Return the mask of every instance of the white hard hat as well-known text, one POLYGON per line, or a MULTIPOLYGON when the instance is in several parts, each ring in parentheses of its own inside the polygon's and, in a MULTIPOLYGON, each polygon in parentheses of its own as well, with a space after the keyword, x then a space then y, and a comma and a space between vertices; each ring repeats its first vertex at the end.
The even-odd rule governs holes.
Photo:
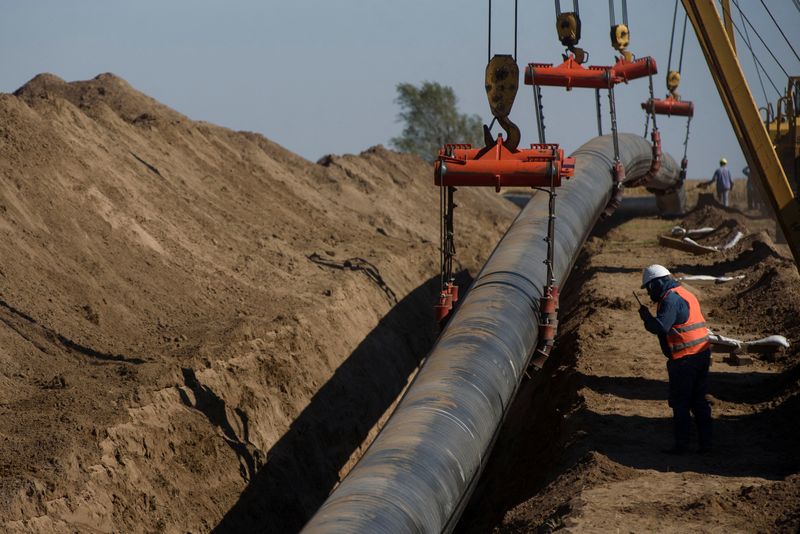
POLYGON ((671 274, 668 269, 661 265, 655 264, 647 267, 643 270, 642 281, 642 289, 651 281, 655 279, 670 275, 671 274))
POLYGON ((726 165, 727 163, 727 159, 723 157, 723 158, 720 159, 720 164, 722 165, 726 165))

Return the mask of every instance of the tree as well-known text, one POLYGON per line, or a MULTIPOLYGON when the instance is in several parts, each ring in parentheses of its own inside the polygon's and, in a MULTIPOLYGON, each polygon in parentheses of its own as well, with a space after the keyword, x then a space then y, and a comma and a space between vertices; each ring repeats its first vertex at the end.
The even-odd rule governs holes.
POLYGON ((434 161, 440 148, 447 143, 469 143, 477 146, 482 144, 482 121, 478 115, 461 114, 457 110, 457 99, 452 88, 433 82, 426 82, 417 87, 409 83, 401 83, 397 85, 397 96, 395 102, 402 108, 398 115, 398 122, 405 122, 402 134, 389 140, 393 147, 401 151, 414 153, 428 161, 434 161))

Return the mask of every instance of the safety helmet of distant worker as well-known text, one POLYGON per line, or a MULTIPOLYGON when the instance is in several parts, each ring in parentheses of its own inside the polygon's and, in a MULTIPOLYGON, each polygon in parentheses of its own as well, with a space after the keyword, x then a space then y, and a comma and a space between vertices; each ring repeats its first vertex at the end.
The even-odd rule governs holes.
POLYGON ((641 288, 643 289, 653 280, 667 276, 670 276, 670 271, 663 266, 658 264, 654 264, 645 268, 643 271, 641 288))
POLYGON ((723 157, 723 158, 720 159, 720 165, 725 166, 723 165, 727 165, 727 159, 723 157))

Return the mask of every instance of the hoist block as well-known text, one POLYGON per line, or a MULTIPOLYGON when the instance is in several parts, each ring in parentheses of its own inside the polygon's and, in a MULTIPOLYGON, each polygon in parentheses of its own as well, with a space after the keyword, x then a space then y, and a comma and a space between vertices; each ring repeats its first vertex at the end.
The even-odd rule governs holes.
POLYGON ((648 99, 648 101, 641 104, 642 109, 652 114, 653 113, 661 115, 693 117, 693 103, 689 101, 676 100, 671 95, 664 99, 648 99))
POLYGON ((616 77, 620 78, 624 83, 636 79, 652 75, 657 73, 657 65, 653 58, 648 56, 634 61, 629 61, 622 57, 618 59, 612 69, 616 77))
POLYGON ((612 67, 606 66, 594 66, 584 67, 576 61, 574 56, 570 55, 565 62, 557 66, 544 63, 530 63, 525 70, 525 85, 532 85, 565 87, 568 91, 574 87, 583 88, 606 89, 624 80, 613 73, 612 67))
POLYGON ((434 165, 434 183, 438 186, 493 186, 498 191, 503 187, 547 187, 551 185, 560 186, 562 179, 573 177, 575 162, 574 158, 564 156, 563 150, 556 144, 533 144, 530 149, 510 150, 503 145, 503 137, 499 135, 495 145, 482 148, 472 148, 471 145, 459 144, 446 145, 440 152, 437 160, 434 165))
POLYGON ((566 47, 574 47, 580 41, 581 35, 581 21, 579 15, 574 12, 564 12, 557 15, 556 22, 556 27, 559 40, 566 47))

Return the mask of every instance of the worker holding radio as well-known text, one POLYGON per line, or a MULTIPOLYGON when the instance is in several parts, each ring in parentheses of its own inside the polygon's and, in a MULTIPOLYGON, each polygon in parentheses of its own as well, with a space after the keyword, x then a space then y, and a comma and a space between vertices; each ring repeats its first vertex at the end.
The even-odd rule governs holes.
POLYGON ((662 351, 668 359, 667 366, 669 381, 669 404, 673 411, 674 431, 674 446, 664 452, 671 454, 683 454, 687 452, 690 438, 692 414, 698 430, 699 454, 711 453, 711 408, 706 398, 710 360, 709 334, 698 301, 694 295, 672 278, 670 272, 662 265, 652 265, 644 269, 641 288, 646 289, 652 301, 658 304, 657 312, 654 317, 646 305, 640 303, 639 313, 646 330, 658 336, 662 351))

